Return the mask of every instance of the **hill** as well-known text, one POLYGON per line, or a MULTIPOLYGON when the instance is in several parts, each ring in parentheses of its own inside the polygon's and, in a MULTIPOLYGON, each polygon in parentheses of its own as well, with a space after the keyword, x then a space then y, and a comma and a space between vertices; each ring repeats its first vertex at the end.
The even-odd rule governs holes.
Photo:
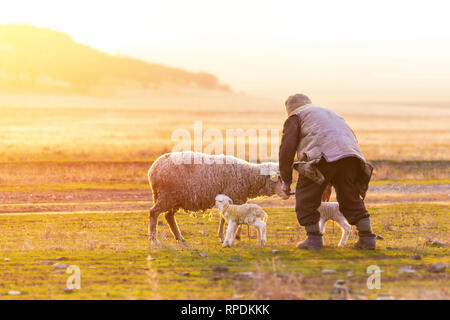
POLYGON ((128 57, 110 55, 85 45, 75 42, 67 33, 26 25, 0 25, 0 87, 13 87, 30 88, 44 85, 48 86, 73 89, 77 91, 82 91, 96 85, 128 85, 154 88, 161 86, 196 86, 203 89, 220 90, 230 91, 229 86, 220 83, 216 76, 202 72, 196 73, 177 68, 154 64, 128 57))

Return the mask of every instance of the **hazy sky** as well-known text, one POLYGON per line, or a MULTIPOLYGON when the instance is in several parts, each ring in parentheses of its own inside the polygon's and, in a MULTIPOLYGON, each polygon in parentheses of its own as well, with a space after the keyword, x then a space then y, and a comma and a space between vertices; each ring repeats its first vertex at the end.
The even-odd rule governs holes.
POLYGON ((207 71, 216 74, 222 81, 230 84, 235 90, 282 99, 288 94, 301 91, 316 97, 330 97, 359 99, 450 100, 450 6, 444 1, 315 1, 242 1, 198 1, 194 0, 184 1, 163 0, 159 1, 80 1, 27 1, 16 0, 3 3, 0 13, 0 23, 26 23, 66 32, 78 41, 111 53, 118 53, 195 71, 207 71))

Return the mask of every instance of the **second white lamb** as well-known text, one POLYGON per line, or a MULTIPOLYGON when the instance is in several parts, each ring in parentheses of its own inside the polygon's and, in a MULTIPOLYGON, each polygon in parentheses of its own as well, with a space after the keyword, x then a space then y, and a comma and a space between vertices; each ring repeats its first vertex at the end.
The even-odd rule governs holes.
POLYGON ((318 210, 320 214, 319 226, 320 232, 323 234, 325 230, 325 225, 328 220, 332 220, 338 223, 338 224, 342 230, 342 234, 341 239, 338 246, 339 248, 343 248, 348 238, 350 233, 351 227, 344 216, 339 209, 339 204, 336 202, 322 202, 318 210))

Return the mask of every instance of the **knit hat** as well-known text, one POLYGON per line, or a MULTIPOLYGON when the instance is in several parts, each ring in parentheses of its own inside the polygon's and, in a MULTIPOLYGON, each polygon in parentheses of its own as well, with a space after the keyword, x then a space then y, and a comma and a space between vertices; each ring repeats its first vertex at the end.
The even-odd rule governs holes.
POLYGON ((311 104, 312 103, 310 99, 306 95, 302 94, 295 94, 290 96, 289 96, 285 103, 286 109, 288 116, 288 117, 298 108, 307 104, 311 104))

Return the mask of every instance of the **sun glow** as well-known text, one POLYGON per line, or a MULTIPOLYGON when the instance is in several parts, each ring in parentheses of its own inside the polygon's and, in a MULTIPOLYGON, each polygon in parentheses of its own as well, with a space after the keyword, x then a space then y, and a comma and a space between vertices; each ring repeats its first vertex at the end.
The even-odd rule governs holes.
POLYGON ((3 5, 0 23, 25 23, 66 32, 77 41, 110 53, 134 56, 152 62, 213 73, 236 89, 260 95, 267 95, 278 98, 300 90, 308 92, 314 96, 331 96, 346 98, 350 95, 356 99, 375 98, 381 94, 392 99, 438 99, 450 98, 447 87, 450 82, 450 29, 447 17, 448 7, 445 1, 380 1, 370 4, 360 1, 229 1, 221 3, 210 1, 55 1, 15 1, 3 5))

